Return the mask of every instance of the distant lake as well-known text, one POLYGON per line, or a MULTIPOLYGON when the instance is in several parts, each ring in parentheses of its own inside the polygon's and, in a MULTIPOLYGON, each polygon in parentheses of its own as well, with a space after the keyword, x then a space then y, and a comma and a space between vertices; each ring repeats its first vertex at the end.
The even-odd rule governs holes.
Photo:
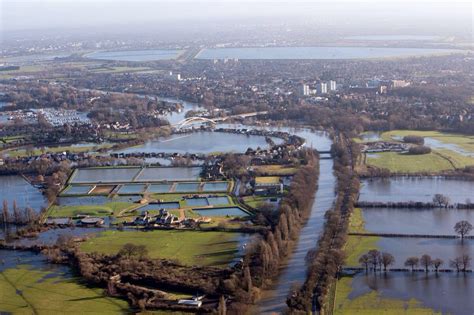
POLYGON ((95 59, 105 60, 122 61, 133 61, 137 62, 144 61, 169 60, 177 58, 182 51, 183 50, 135 50, 133 51, 102 51, 90 53, 85 55, 86 58, 95 59))
POLYGON ((441 36, 429 35, 362 35, 360 36, 353 36, 345 37, 345 39, 354 40, 358 40, 379 41, 430 41, 439 40, 441 36))
POLYGON ((195 58, 200 59, 277 59, 285 60, 298 59, 321 59, 325 60, 348 59, 362 59, 385 58, 406 57, 423 56, 441 54, 449 54, 458 52, 462 52, 461 50, 447 49, 407 48, 369 47, 257 47, 253 48, 217 48, 203 49, 197 54, 195 58))

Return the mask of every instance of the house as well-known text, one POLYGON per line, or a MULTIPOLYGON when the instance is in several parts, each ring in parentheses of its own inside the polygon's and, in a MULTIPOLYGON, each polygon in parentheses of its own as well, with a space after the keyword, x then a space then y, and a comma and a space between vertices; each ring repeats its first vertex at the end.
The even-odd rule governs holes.
POLYGON ((283 185, 280 180, 280 177, 276 176, 261 176, 255 178, 255 183, 254 188, 256 196, 257 195, 265 195, 278 194, 283 193, 283 185))

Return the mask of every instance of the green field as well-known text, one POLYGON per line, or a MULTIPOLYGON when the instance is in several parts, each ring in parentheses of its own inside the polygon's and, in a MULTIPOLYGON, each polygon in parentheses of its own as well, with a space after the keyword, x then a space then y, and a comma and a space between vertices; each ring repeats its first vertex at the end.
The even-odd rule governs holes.
POLYGON ((93 146, 65 146, 49 147, 44 149, 38 148, 34 148, 30 150, 23 148, 16 149, 10 150, 6 150, 2 153, 8 154, 11 157, 20 157, 32 155, 40 155, 44 153, 58 153, 68 151, 74 153, 79 153, 95 151, 102 148, 109 148, 113 145, 109 144, 98 144, 93 146))
MULTIPOLYGON (((378 249, 377 244, 380 238, 376 236, 366 236, 350 235, 347 239, 344 249, 347 256, 346 257, 345 265, 351 267, 356 267, 360 266, 358 261, 360 256, 372 249, 378 249)), ((364 223, 362 212, 360 208, 356 208, 351 215, 349 226, 349 233, 363 233, 367 232, 364 227, 365 221, 364 223)))
POLYGON ((382 133, 381 136, 382 139, 388 141, 392 141, 394 136, 403 137, 409 135, 414 135, 424 137, 429 137, 437 140, 447 144, 454 144, 466 150, 474 153, 474 136, 462 135, 463 134, 446 133, 435 131, 426 131, 404 130, 394 130, 382 133))
POLYGON ((128 209, 128 208, 132 209, 138 205, 136 204, 125 202, 110 202, 100 205, 93 205, 71 206, 53 206, 49 209, 48 216, 53 217, 74 217, 80 214, 84 214, 94 216, 102 216, 117 215, 124 210, 128 209))
POLYGON ((90 239, 81 245, 81 250, 88 252, 99 252, 109 254, 116 254, 122 247, 125 243, 132 243, 136 245, 145 245, 149 252, 149 256, 153 258, 175 259, 184 264, 189 265, 225 266, 236 256, 238 243, 236 240, 238 234, 226 232, 217 232, 211 231, 207 232, 193 231, 165 230, 143 231, 107 231, 94 238, 90 239))
MULTIPOLYGON (((404 153, 389 152, 369 154, 372 156, 367 157, 366 164, 380 168, 384 168, 396 173, 409 173, 426 172, 431 173, 448 170, 463 168, 470 165, 474 165, 474 158, 462 154, 446 148, 433 150, 432 153, 421 155, 412 155, 404 153)), ((470 136, 448 133, 443 133, 435 131, 394 130, 392 131, 381 133, 381 139, 385 141, 396 141, 396 137, 403 137, 409 135, 415 135, 423 137, 429 137, 444 143, 457 146, 463 150, 474 153, 474 136, 470 136)))
POLYGON ((395 299, 383 297, 378 292, 374 290, 354 298, 348 298, 352 290, 352 277, 343 277, 337 281, 333 315, 351 315, 355 314, 366 315, 400 315, 398 314, 415 315, 442 314, 433 311, 432 309, 424 307, 421 302, 414 299, 407 300, 395 299))
POLYGON ((103 289, 93 288, 88 287, 79 283, 77 279, 66 279, 54 273, 37 269, 31 269, 27 266, 18 266, 14 268, 7 269, 0 273, 0 312, 5 312, 15 314, 118 314, 130 312, 127 301, 106 297, 103 294, 103 289))

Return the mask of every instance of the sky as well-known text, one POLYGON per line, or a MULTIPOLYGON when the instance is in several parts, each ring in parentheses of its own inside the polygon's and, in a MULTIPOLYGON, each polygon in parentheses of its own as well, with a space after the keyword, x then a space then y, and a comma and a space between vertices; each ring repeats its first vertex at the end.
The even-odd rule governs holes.
POLYGON ((434 27, 468 29, 472 35, 473 15, 473 1, 459 0, 440 1, 428 0, 364 0, 346 0, 342 1, 326 0, 221 0, 217 1, 185 0, 0 0, 0 31, 4 33, 13 31, 44 30, 62 30, 82 28, 97 28, 101 29, 117 26, 139 27, 145 25, 169 25, 174 23, 191 27, 196 23, 215 21, 246 21, 251 20, 255 22, 272 19, 276 22, 306 21, 311 22, 325 21, 360 24, 364 22, 376 28, 386 23, 395 27, 417 22, 422 26, 430 25, 434 27))

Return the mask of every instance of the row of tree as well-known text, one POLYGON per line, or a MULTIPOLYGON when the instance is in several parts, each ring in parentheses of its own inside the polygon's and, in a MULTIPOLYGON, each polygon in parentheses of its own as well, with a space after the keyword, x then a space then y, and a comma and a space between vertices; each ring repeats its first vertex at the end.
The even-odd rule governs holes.
POLYGON ((334 170, 337 180, 337 197, 333 208, 326 212, 326 219, 323 232, 315 248, 309 252, 306 258, 307 268, 307 277, 305 283, 299 288, 293 290, 287 300, 291 313, 309 313, 315 309, 319 312, 326 304, 326 296, 331 284, 336 278, 337 274, 341 269, 343 265, 345 257, 344 252, 342 249, 346 241, 349 216, 353 209, 360 184, 358 178, 353 169, 359 151, 352 141, 348 141, 345 136, 341 134, 333 140, 335 140, 332 149, 334 159, 334 170))

